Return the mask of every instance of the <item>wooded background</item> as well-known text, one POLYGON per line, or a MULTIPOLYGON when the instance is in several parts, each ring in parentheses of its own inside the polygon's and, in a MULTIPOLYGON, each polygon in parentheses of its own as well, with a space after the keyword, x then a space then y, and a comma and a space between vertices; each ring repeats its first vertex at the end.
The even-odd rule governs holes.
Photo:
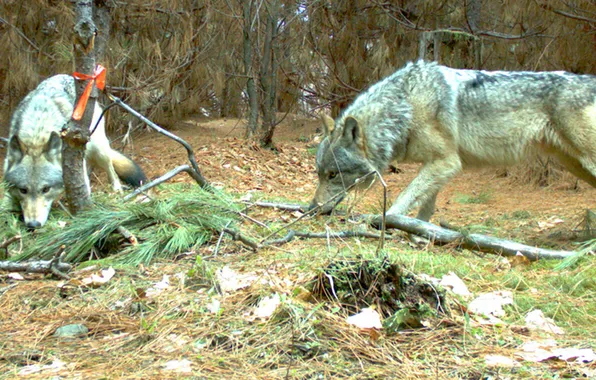
MULTIPOLYGON (((247 118, 247 136, 258 138, 263 145, 270 145, 274 127, 285 113, 309 114, 327 107, 334 116, 362 90, 410 61, 422 58, 455 67, 507 70, 565 70, 577 73, 596 73, 596 2, 588 0, 579 1, 513 0, 494 1, 472 0, 402 0, 398 1, 326 0, 299 1, 281 0, 175 0, 171 1, 139 0, 116 1, 95 0, 96 5, 109 9, 109 30, 100 30, 99 37, 108 36, 106 53, 99 52, 98 62, 107 67, 109 90, 166 127, 192 115, 247 118)), ((4 137, 10 114, 20 100, 43 79, 52 74, 73 72, 73 11, 71 2, 55 0, 4 0, 0 5, 0 120, 4 137)), ((121 113, 112 113, 111 128, 123 128, 131 118, 121 113)))

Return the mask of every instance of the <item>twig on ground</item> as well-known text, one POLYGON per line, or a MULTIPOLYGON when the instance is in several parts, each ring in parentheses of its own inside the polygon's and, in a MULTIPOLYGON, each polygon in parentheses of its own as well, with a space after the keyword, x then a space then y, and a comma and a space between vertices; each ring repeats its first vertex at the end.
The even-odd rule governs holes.
MULTIPOLYGON (((216 257, 218 254, 219 248, 222 240, 225 233, 226 232, 222 230, 220 233, 216 246, 214 250, 213 257, 216 257)), ((228 227, 231 223, 231 221, 230 221, 226 224, 225 228, 229 228, 228 227)))
POLYGON ((320 233, 302 232, 293 230, 289 230, 286 236, 282 238, 270 241, 265 245, 280 245, 288 243, 296 237, 306 238, 325 239, 329 238, 338 239, 348 238, 352 237, 356 237, 373 238, 378 239, 382 236, 380 234, 363 231, 346 231, 327 233, 320 233))
POLYGON ((116 229, 120 234, 134 246, 134 245, 138 245, 138 239, 129 230, 122 226, 118 226, 116 229))
POLYGON ((17 286, 17 283, 14 283, 7 286, 0 288, 0 296, 9 290, 17 286))
POLYGON ((260 240, 259 244, 263 244, 267 240, 281 231, 295 224, 301 220, 309 216, 315 215, 322 207, 330 203, 336 202, 337 198, 342 197, 353 188, 359 185, 363 181, 370 176, 377 173, 376 171, 372 171, 357 179, 353 184, 346 188, 342 191, 334 195, 324 203, 317 206, 307 211, 302 215, 293 221, 283 226, 272 232, 264 238, 260 240))
POLYGON ((244 244, 249 247, 254 251, 258 250, 261 246, 261 245, 238 232, 228 228, 224 228, 222 231, 230 235, 231 235, 232 239, 235 240, 242 242, 244 244))
POLYGON ((269 231, 270 229, 270 227, 264 223, 247 215, 247 214, 240 212, 239 211, 238 215, 260 226, 268 229, 269 231))
POLYGON ((57 274, 53 271, 59 272, 62 276, 66 276, 63 272, 68 272, 72 269, 72 265, 62 262, 54 257, 53 259, 45 261, 34 261, 21 263, 9 261, 0 261, 0 271, 15 272, 40 273, 45 274, 52 273, 57 274))
MULTIPOLYGON (((434 224, 405 216, 399 215, 386 215, 386 228, 392 228, 423 237, 433 241, 437 244, 443 245, 455 243, 465 248, 478 251, 500 254, 504 256, 514 256, 519 253, 531 260, 546 259, 564 259, 578 253, 574 251, 564 251, 552 250, 529 246, 521 243, 480 234, 467 234, 440 227, 434 224)), ((373 226, 379 226, 383 218, 379 215, 360 215, 358 219, 367 219, 373 226)), ((286 243, 298 235, 293 234, 291 237, 289 233, 283 238, 270 242, 269 245, 286 243)), ((288 210, 293 210, 301 206, 294 204, 284 204, 288 210)))
POLYGON ((9 245, 21 239, 21 235, 16 235, 10 238, 9 238, 1 243, 0 244, 0 249, 7 249, 9 245))
POLYGON ((69 276, 64 273, 60 270, 59 266, 61 262, 61 259, 66 247, 65 245, 61 245, 60 248, 56 253, 53 259, 51 261, 50 259, 49 268, 51 272, 51 273, 60 278, 65 280, 69 280, 70 278, 69 276))
POLYGON ((186 165, 181 165, 158 178, 152 181, 137 188, 132 192, 124 197, 123 196, 123 201, 127 201, 144 192, 162 183, 167 181, 181 172, 185 172, 189 174, 193 179, 194 172, 189 165, 185 164, 186 165))
POLYGON ((247 204, 265 208, 276 208, 280 210, 291 211, 295 211, 306 212, 308 209, 308 205, 286 204, 281 203, 261 202, 253 202, 255 203, 246 202, 247 204))
POLYGON ((182 145, 187 150, 188 158, 191 164, 192 168, 188 173, 191 175, 200 186, 206 189, 210 189, 211 187, 205 178, 201 174, 194 156, 194 152, 191 146, 184 140, 154 123, 150 120, 115 96, 106 92, 109 99, 118 105, 123 108, 153 129, 162 134, 172 139, 182 145))

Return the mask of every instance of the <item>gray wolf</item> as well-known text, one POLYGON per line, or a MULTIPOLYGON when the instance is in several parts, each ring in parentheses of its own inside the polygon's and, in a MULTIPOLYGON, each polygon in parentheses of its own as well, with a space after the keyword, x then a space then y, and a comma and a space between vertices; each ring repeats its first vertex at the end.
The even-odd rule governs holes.
MULTIPOLYGON (((372 171, 383 172, 392 161, 422 163, 422 167, 413 181, 400 193, 387 213, 395 215, 402 215, 418 208, 417 218, 428 222, 434 211, 437 192, 455 175, 466 167, 505 166, 518 163, 536 149, 555 157, 575 176, 596 187, 596 76, 571 74, 566 72, 527 72, 485 71, 454 69, 428 62, 420 61, 408 65, 362 92, 342 113, 335 121, 326 116, 322 117, 326 136, 319 145, 316 160, 319 183, 310 208, 320 206, 323 213, 329 213, 344 197, 345 189, 355 184, 357 179, 372 171)), ((359 182, 354 188, 369 186, 374 176, 369 176, 367 180, 359 182)))
MULTIPOLYGON (((68 75, 56 75, 44 81, 21 101, 12 115, 6 156, 4 164, 4 181, 7 186, 6 199, 8 207, 16 211, 21 210, 27 228, 42 227, 47 220, 52 204, 62 193, 64 189, 62 174, 62 142, 60 136, 61 128, 67 124, 71 117, 76 99, 74 79, 68 75)), ((112 188, 116 191, 121 191, 122 187, 119 178, 133 186, 138 186, 147 180, 142 170, 130 159, 111 148, 105 133, 105 127, 103 117, 86 146, 85 159, 107 172, 112 188)), ((101 114, 101 108, 97 103, 90 128, 95 126, 101 114)), ((86 172, 87 190, 90 191, 89 180, 86 172)))

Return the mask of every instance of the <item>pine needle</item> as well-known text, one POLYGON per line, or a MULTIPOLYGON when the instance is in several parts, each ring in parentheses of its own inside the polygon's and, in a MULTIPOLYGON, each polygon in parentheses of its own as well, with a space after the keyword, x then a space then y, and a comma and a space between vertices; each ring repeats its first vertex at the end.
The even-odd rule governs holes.
POLYGON ((189 250, 195 249, 208 241, 229 223, 236 221, 240 206, 235 204, 232 198, 222 192, 215 193, 206 192, 196 186, 184 184, 164 186, 160 198, 144 203, 133 203, 117 204, 112 200, 97 200, 93 208, 78 215, 63 228, 49 226, 37 235, 35 241, 24 249, 23 253, 14 257, 13 260, 46 259, 52 257, 62 244, 67 246, 63 261, 72 263, 86 260, 94 253, 100 258, 110 255, 115 240, 121 254, 117 255, 117 261, 129 264, 148 263, 157 258, 167 258, 189 250), (121 236, 115 232, 119 226, 123 226, 139 239, 139 244, 126 247, 122 250, 121 236))

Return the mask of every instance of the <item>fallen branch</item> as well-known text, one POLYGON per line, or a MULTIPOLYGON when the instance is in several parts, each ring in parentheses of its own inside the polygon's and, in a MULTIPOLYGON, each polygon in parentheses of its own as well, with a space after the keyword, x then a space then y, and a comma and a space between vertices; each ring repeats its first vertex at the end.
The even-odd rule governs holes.
POLYGON ((265 208, 275 208, 280 210, 289 211, 297 211, 304 212, 308 210, 308 205, 288 204, 279 203, 261 202, 255 202, 253 203, 247 202, 247 204, 265 208))
POLYGON ((153 129, 162 134, 179 143, 187 150, 188 158, 192 167, 188 172, 200 186, 206 189, 210 189, 210 186, 206 179, 201 174, 194 156, 194 152, 191 146, 185 140, 164 129, 153 122, 112 94, 106 93, 109 99, 127 111, 153 129))
POLYGON ((282 238, 270 241, 265 245, 280 245, 288 243, 292 241, 295 237, 306 238, 324 239, 328 238, 339 239, 355 237, 359 237, 379 239, 381 236, 381 234, 364 231, 346 231, 327 233, 318 233, 302 232, 293 230, 289 230, 286 236, 282 238))
POLYGON ((231 236, 233 240, 239 241, 241 242, 250 248, 254 251, 258 250, 261 246, 261 245, 249 238, 245 236, 238 232, 228 228, 224 228, 221 232, 227 233, 231 236))
POLYGON ((17 241, 21 240, 21 235, 16 235, 10 238, 9 238, 1 243, 0 244, 0 249, 7 249, 9 245, 17 241))
POLYGON ((59 262, 56 263, 54 258, 46 261, 35 261, 19 263, 20 262, 4 261, 0 261, 0 271, 15 272, 42 273, 44 274, 53 273, 52 268, 56 269, 60 272, 68 272, 72 269, 72 265, 67 263, 59 262))
POLYGON ((162 183, 167 181, 178 174, 182 172, 186 172, 187 173, 196 180, 194 176, 196 174, 192 168, 188 165, 181 165, 167 173, 156 179, 135 189, 134 191, 122 198, 125 202, 140 194, 162 183))
MULTIPOLYGON (((526 245, 508 240, 500 239, 480 234, 467 234, 450 230, 425 221, 401 215, 386 215, 386 228, 394 228, 423 237, 432 241, 436 244, 447 244, 456 243, 465 248, 487 252, 500 254, 504 256, 515 256, 519 253, 531 260, 546 259, 564 259, 576 254, 574 251, 559 251, 539 248, 526 245)), ((380 217, 377 215, 365 215, 364 218, 371 220, 371 224, 378 226, 380 217)))
MULTIPOLYGON (((484 252, 500 254, 504 256, 515 256, 519 253, 531 260, 546 259, 564 259, 576 254, 576 251, 562 251, 545 249, 526 245, 521 243, 480 234, 469 234, 455 231, 421 220, 400 215, 386 215, 386 228, 393 228, 431 240, 436 244, 443 245, 456 243, 465 248, 484 252)), ((304 206, 296 204, 278 204, 263 202, 258 202, 253 204, 262 207, 275 207, 284 210, 295 211, 304 206)), ((270 241, 267 245, 285 244, 298 235, 295 231, 291 231, 281 239, 270 241)), ((358 219, 367 219, 374 226, 380 226, 381 219, 380 215, 362 215, 358 219)), ((316 237, 327 237, 325 233, 316 237)))
POLYGON ((122 226, 118 226, 116 230, 128 241, 134 246, 139 244, 137 239, 135 235, 130 232, 129 230, 122 226))

